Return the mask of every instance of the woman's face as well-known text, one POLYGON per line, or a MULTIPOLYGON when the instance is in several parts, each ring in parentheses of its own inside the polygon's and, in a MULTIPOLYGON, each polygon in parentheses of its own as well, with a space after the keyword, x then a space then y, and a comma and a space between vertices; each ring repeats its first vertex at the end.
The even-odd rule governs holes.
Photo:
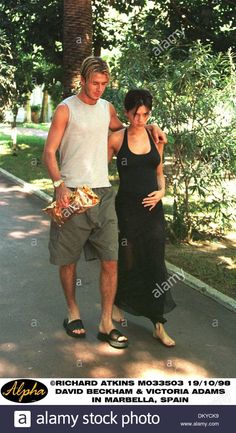
POLYGON ((129 121, 131 126, 134 126, 138 128, 144 127, 146 124, 151 112, 149 108, 143 105, 136 110, 135 108, 131 110, 127 111, 126 110, 126 115, 129 121))

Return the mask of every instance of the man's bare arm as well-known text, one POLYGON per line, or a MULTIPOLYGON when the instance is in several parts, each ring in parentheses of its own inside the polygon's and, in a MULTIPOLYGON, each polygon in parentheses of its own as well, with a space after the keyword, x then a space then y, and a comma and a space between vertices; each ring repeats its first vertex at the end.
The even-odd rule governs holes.
POLYGON ((108 142, 108 161, 109 163, 112 159, 113 155, 116 155, 118 152, 122 144, 124 136, 124 129, 115 132, 109 135, 108 142))
MULTIPOLYGON (((50 176, 53 182, 54 181, 61 179, 61 176, 56 157, 56 152, 59 147, 67 125, 69 117, 69 113, 67 105, 60 105, 56 110, 52 122, 45 145, 43 155, 43 160, 46 166, 50 176)), ((70 191, 63 183, 61 186, 56 189, 56 198, 62 206, 67 206, 69 201, 70 191)))
POLYGON ((113 105, 110 102, 110 120, 109 129, 114 132, 124 128, 124 126, 118 117, 115 109, 113 105))
POLYGON ((161 143, 166 144, 167 142, 167 138, 165 132, 160 129, 158 125, 154 124, 149 124, 145 126, 151 133, 156 144, 161 143))

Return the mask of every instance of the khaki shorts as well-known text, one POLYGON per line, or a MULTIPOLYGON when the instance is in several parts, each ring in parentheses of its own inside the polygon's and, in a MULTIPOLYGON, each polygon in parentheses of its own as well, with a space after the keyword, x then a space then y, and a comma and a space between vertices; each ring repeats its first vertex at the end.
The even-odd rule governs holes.
POLYGON ((94 192, 100 197, 100 203, 92 208, 81 214, 75 215, 71 218, 60 228, 55 222, 51 221, 49 246, 50 256, 50 263, 57 265, 65 265, 75 263, 79 260, 81 253, 84 247, 86 260, 98 258, 103 261, 117 260, 118 256, 118 229, 114 201, 116 195, 110 186, 105 188, 93 188, 94 192))

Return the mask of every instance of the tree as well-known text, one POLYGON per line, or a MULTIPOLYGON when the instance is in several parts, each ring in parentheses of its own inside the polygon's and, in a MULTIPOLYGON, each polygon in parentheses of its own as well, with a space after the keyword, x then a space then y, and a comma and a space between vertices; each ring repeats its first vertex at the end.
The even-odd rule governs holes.
POLYGON ((131 15, 135 7, 141 10, 146 5, 146 0, 97 0, 92 0, 93 34, 93 48, 95 56, 101 56, 101 49, 112 49, 113 47, 117 47, 120 42, 124 37, 125 31, 125 27, 129 21, 131 15))
POLYGON ((62 90, 61 86, 62 76, 62 29, 63 7, 63 0, 42 0, 38 3, 33 0, 2 0, 0 6, 0 12, 1 26, 4 30, 6 34, 11 48, 14 70, 15 91, 11 99, 15 119, 20 105, 27 107, 27 115, 28 121, 30 114, 30 96, 33 88, 37 85, 44 85, 45 91, 50 91, 56 104, 61 98, 62 90))
POLYGON ((1 41, 0 50, 0 116, 2 120, 4 116, 4 111, 11 106, 12 99, 14 95, 15 89, 14 76, 15 68, 13 64, 13 58, 10 44, 4 32, 0 29, 0 37, 1 41))
POLYGON ((27 25, 25 24, 19 33, 19 24, 22 16, 22 12, 17 2, 11 0, 8 2, 2 0, 0 7, 0 11, 1 25, 5 35, 6 35, 8 45, 10 50, 11 56, 6 56, 5 60, 11 68, 13 75, 12 79, 13 83, 10 101, 10 108, 12 109, 14 118, 12 127, 15 127, 16 123, 16 117, 20 106, 25 104, 28 98, 29 92, 31 92, 34 86, 32 78, 33 65, 35 60, 36 50, 26 36, 25 30, 27 25))
POLYGON ((174 198, 173 217, 170 221, 170 225, 173 236, 177 239, 189 239, 198 231, 209 230, 224 231, 230 221, 232 201, 224 185, 225 180, 229 174, 235 175, 236 171, 235 160, 236 160, 234 139, 236 131, 236 74, 232 52, 214 54, 211 46, 205 46, 198 43, 186 48, 185 56, 180 55, 178 61, 172 53, 172 48, 176 53, 177 47, 171 48, 160 58, 161 68, 156 72, 155 67, 149 59, 147 51, 138 51, 135 44, 129 46, 122 54, 117 63, 113 65, 113 74, 114 80, 111 84, 110 97, 116 102, 116 106, 123 100, 124 94, 129 88, 136 87, 148 88, 154 96, 155 100, 152 119, 168 131, 169 141, 165 149, 172 161, 171 170, 168 174, 168 181, 174 198))
POLYGON ((155 88, 158 101, 156 105, 155 116, 162 119, 162 123, 166 124, 171 138, 166 150, 172 158, 172 168, 171 179, 174 201, 172 227, 174 233, 177 238, 191 239, 194 232, 203 230, 223 232, 229 223, 231 216, 232 200, 225 187, 224 182, 229 173, 235 173, 235 148, 233 139, 236 129, 235 105, 236 91, 236 78, 235 69, 231 52, 213 54, 210 46, 203 46, 198 42, 189 52, 189 57, 183 61, 172 61, 170 53, 166 55, 166 67, 155 88))
POLYGON ((66 0, 64 3, 64 23, 63 27, 64 31, 63 40, 63 60, 64 78, 63 82, 64 92, 64 97, 69 96, 75 91, 78 86, 79 75, 79 71, 82 61, 88 56, 92 54, 92 15, 91 0, 66 0))
MULTIPOLYGON (((130 50, 136 54, 135 62, 137 66, 142 63, 141 71, 139 68, 139 77, 142 69, 144 77, 146 67, 155 71, 156 79, 163 71, 164 64, 163 58, 171 46, 172 59, 184 59, 188 57, 188 47, 192 46, 193 42, 201 41, 204 46, 210 43, 214 52, 225 52, 231 47, 234 52, 236 48, 236 16, 234 10, 234 2, 230 0, 218 1, 220 0, 181 0, 177 2, 174 0, 160 0, 157 2, 147 2, 146 0, 144 5, 134 8, 129 15, 128 25, 123 24, 119 31, 116 31, 117 39, 117 49, 112 60, 113 65, 117 64, 120 52, 126 56, 128 63, 130 50), (143 55, 147 61, 147 65, 141 61, 143 55)), ((131 52, 130 58, 134 61, 134 57, 131 52)))

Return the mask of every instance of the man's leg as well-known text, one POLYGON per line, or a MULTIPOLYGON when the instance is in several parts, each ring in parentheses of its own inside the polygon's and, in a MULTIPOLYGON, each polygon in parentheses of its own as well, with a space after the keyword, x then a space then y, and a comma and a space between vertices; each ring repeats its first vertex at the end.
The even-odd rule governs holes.
MULTIPOLYGON (((68 308, 68 316, 69 322, 80 318, 80 313, 78 305, 76 301, 76 264, 68 264, 70 265, 66 265, 60 266, 59 271, 61 283, 63 288, 68 308)), ((80 334, 85 332, 83 329, 79 330, 80 329, 77 329, 72 332, 80 334)))
MULTIPOLYGON (((101 264, 100 285, 101 297, 101 304, 102 310, 101 319, 99 327, 99 331, 104 333, 109 334, 114 327, 112 321, 112 312, 115 295, 116 291, 117 283, 117 261, 102 261, 101 264)), ((119 341, 127 341, 126 337, 123 336, 118 338, 119 341)))
POLYGON ((117 281, 117 261, 102 261, 101 264, 100 285, 101 297, 101 303, 102 311, 100 324, 99 329, 101 332, 108 333, 113 329, 112 316, 112 310, 116 291, 117 281))

